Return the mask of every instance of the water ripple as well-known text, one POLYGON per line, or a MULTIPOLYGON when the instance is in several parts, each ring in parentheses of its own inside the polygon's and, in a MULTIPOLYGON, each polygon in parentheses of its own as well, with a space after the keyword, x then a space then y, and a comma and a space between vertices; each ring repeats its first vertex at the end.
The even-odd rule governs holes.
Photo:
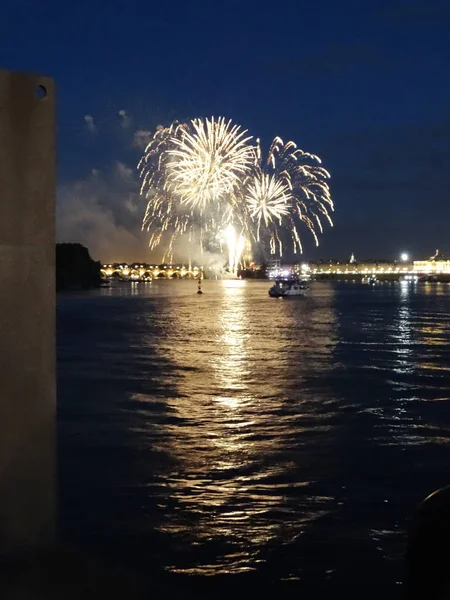
POLYGON ((126 545, 131 560, 174 574, 204 575, 270 573, 273 581, 358 580, 376 579, 394 590, 399 574, 406 522, 416 503, 432 489, 448 484, 447 467, 450 456, 450 343, 450 302, 440 288, 387 285, 375 289, 355 284, 314 283, 309 298, 277 302, 267 297, 267 283, 246 282, 205 282, 205 294, 197 297, 193 282, 158 282, 140 289, 120 288, 86 294, 60 296, 58 310, 59 411, 62 518, 67 537, 109 547, 126 545))

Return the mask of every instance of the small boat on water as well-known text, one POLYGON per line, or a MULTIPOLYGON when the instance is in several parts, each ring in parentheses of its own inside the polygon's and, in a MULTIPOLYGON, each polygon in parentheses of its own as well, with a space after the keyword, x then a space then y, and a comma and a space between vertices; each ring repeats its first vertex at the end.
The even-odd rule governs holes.
POLYGON ((279 278, 275 280, 274 285, 270 288, 268 293, 270 297, 278 298, 283 297, 302 296, 306 296, 308 291, 309 287, 306 281, 301 280, 297 278, 293 278, 287 279, 279 278))
POLYGON ((362 282, 363 283, 371 285, 375 285, 376 284, 378 280, 377 280, 376 276, 370 276, 368 275, 363 277, 362 282))
POLYGON ((402 275, 399 280, 402 283, 406 282, 411 283, 416 283, 420 280, 419 279, 418 275, 414 274, 405 274, 407 275, 402 275))

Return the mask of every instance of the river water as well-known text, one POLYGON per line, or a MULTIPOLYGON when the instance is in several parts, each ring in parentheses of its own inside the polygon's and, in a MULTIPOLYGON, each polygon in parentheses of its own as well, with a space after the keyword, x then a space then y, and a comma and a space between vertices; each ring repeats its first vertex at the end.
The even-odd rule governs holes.
POLYGON ((450 483, 450 370, 450 286, 383 284, 371 287, 356 283, 313 282, 309 298, 269 299, 267 282, 233 281, 204 281, 204 295, 197 295, 195 281, 155 281, 151 284, 129 284, 87 293, 61 294, 58 299, 59 472, 61 529, 67 542, 97 552, 114 554, 138 570, 175 581, 204 582, 205 576, 216 575, 215 581, 249 582, 253 585, 315 589, 383 590, 384 598, 400 598, 406 525, 418 503, 432 490, 450 483))

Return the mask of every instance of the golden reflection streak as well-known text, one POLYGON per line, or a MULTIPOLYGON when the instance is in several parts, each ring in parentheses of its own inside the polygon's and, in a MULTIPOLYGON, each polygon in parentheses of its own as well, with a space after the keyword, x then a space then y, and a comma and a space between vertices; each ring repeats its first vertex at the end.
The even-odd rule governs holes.
POLYGON ((397 365, 393 369, 394 372, 401 374, 412 374, 415 368, 415 364, 412 359, 412 328, 411 324, 412 316, 410 305, 411 286, 402 283, 400 290, 400 305, 398 310, 397 323, 397 331, 392 335, 397 345, 396 353, 398 354, 397 365))
MULTIPOLYGON (((422 309, 420 313, 414 314, 409 305, 410 285, 401 286, 400 301, 397 320, 398 330, 394 335, 398 348, 397 352, 401 356, 399 368, 393 370, 402 375, 418 375, 432 377, 442 377, 439 372, 448 372, 448 368, 439 363, 443 356, 437 351, 436 346, 447 346, 446 315, 440 315, 432 309, 431 313, 427 313, 422 309), (412 357, 414 348, 417 357, 412 357)), ((425 445, 431 443, 429 434, 431 430, 441 431, 443 427, 434 425, 430 422, 424 422, 425 412, 418 417, 409 408, 409 403, 442 401, 449 402, 449 397, 428 399, 421 394, 417 397, 410 396, 398 398, 389 407, 366 409, 380 418, 389 435, 380 439, 380 445, 387 446, 410 446, 425 445)), ((448 444, 449 440, 443 436, 433 435, 433 444, 448 444)), ((409 383, 409 378, 402 379, 399 385, 403 388, 409 383)), ((430 292, 430 286, 425 286, 423 293, 427 296, 430 292)), ((420 389, 424 391, 428 388, 423 382, 420 389)), ((397 381, 389 383, 396 385, 397 381)), ((440 295, 438 291, 435 295, 440 295)))
MULTIPOLYGON (((423 350, 421 360, 417 366, 424 371, 449 371, 444 365, 440 365, 437 361, 440 357, 435 354, 439 352, 436 347, 448 345, 448 337, 447 314, 443 315, 433 311, 430 313, 422 313, 416 331, 420 345, 423 350)), ((446 286, 433 286, 427 285, 424 290, 428 294, 432 291, 435 296, 441 296, 446 286)))
MULTIPOLYGON (((293 538, 330 511, 331 498, 318 498, 303 492, 300 506, 292 506, 287 499, 294 488, 308 488, 310 482, 305 479, 286 484, 286 476, 299 468, 285 453, 288 442, 309 428, 303 423, 302 400, 296 388, 289 397, 290 368, 295 368, 296 378, 327 367, 316 363, 331 360, 336 340, 332 334, 335 317, 330 305, 313 307, 309 313, 295 304, 271 303, 271 319, 263 324, 255 303, 268 302, 266 287, 257 287, 258 296, 252 296, 252 284, 238 279, 206 283, 205 295, 171 314, 170 329, 177 332, 175 338, 167 339, 165 349, 170 360, 182 374, 177 396, 167 400, 167 408, 179 421, 165 426, 159 449, 169 456, 175 467, 164 478, 164 484, 169 490, 170 501, 178 503, 179 511, 170 510, 159 529, 163 532, 190 535, 196 544, 207 544, 208 540, 225 538, 242 550, 237 558, 216 557, 220 568, 241 572, 254 563, 256 554, 271 540, 279 538, 281 525, 293 538), (301 339, 288 340, 290 332, 310 328, 301 339), (266 359, 276 371, 270 378, 264 370, 266 359)), ((195 572, 204 572, 209 567, 201 564, 195 572)), ((317 431, 321 428, 317 422, 313 427, 317 431)))

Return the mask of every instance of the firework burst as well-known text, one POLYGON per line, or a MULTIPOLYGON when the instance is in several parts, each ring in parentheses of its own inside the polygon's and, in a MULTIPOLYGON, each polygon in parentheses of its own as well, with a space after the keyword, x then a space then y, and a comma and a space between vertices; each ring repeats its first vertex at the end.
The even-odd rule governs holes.
POLYGON ((291 190, 282 178, 278 179, 274 176, 263 172, 259 172, 250 180, 245 191, 246 195, 246 200, 250 210, 251 217, 257 221, 259 230, 262 220, 267 227, 272 220, 280 221, 283 216, 289 214, 291 206, 292 198, 291 190))
POLYGON ((172 256, 174 243, 179 235, 187 234, 190 241, 197 241, 202 247, 205 233, 217 231, 233 219, 234 210, 230 202, 234 190, 255 160, 254 147, 248 143, 251 138, 246 136, 246 131, 222 118, 196 119, 183 124, 175 123, 166 128, 159 128, 148 145, 144 155, 138 165, 141 179, 141 192, 148 200, 142 228, 151 231, 149 245, 151 249, 161 244, 166 232, 168 241, 163 260, 172 256))
POLYGON ((267 157, 263 158, 259 140, 257 140, 256 151, 257 161, 253 176, 246 183, 245 197, 251 216, 256 221, 256 239, 260 242, 261 236, 269 238, 271 253, 279 252, 282 256, 283 246, 279 231, 286 229, 290 232, 294 251, 303 251, 299 230, 300 223, 305 224, 312 234, 318 246, 317 228, 322 234, 323 230, 322 220, 325 219, 332 225, 330 213, 334 209, 328 182, 330 175, 321 165, 320 157, 300 150, 295 143, 290 141, 285 144, 281 138, 276 137, 271 144, 267 157))
POLYGON ((195 210, 204 210, 210 203, 226 201, 229 195, 245 175, 254 160, 254 154, 253 147, 248 144, 250 137, 245 137, 246 131, 228 121, 223 118, 202 120, 198 119, 191 121, 190 126, 184 129, 181 136, 173 138, 173 147, 168 150, 168 175, 171 189, 180 199, 181 203, 195 210))
POLYGON ((149 246, 153 248, 166 242, 164 258, 172 258, 174 243, 179 235, 188 235, 190 241, 198 242, 202 248, 205 237, 224 237, 228 247, 230 269, 237 271, 244 246, 251 242, 262 245, 268 242, 271 253, 283 253, 284 230, 289 231, 295 252, 303 250, 299 230, 302 223, 307 226, 318 245, 317 231, 323 232, 323 219, 332 224, 330 213, 334 210, 328 183, 330 175, 321 165, 319 157, 300 150, 294 142, 285 143, 278 137, 273 140, 267 156, 263 158, 259 139, 253 145, 246 131, 224 118, 196 119, 182 124, 174 123, 168 128, 159 128, 148 145, 138 166, 142 183, 141 192, 148 201, 142 226, 151 232, 149 246))

